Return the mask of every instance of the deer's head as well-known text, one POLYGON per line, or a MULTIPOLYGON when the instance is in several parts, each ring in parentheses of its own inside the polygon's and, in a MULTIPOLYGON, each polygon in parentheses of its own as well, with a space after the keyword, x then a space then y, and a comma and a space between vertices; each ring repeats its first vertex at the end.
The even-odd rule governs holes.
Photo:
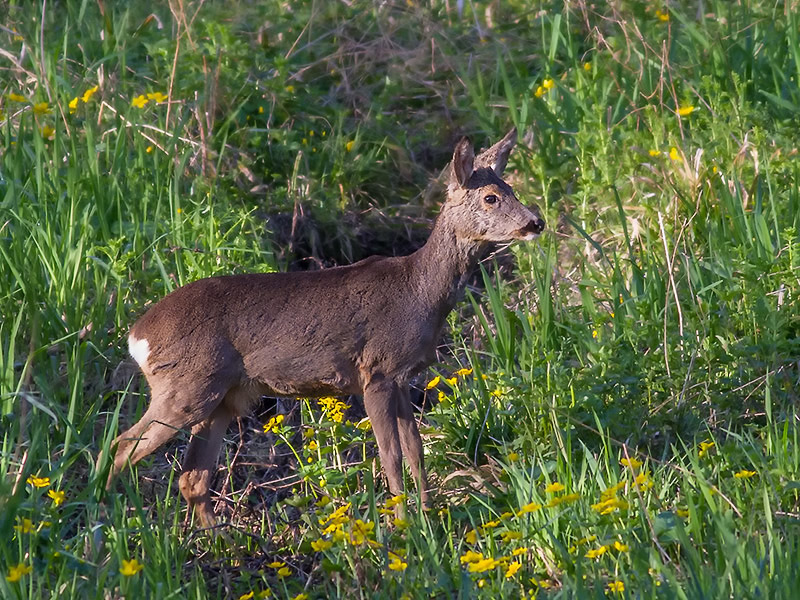
POLYGON ((503 242, 515 240, 531 240, 543 231, 545 223, 537 206, 527 207, 518 200, 512 189, 502 178, 511 151, 516 141, 517 133, 513 128, 504 138, 475 157, 472 143, 466 138, 461 138, 455 149, 451 165, 447 199, 442 209, 458 238, 481 242, 503 242))

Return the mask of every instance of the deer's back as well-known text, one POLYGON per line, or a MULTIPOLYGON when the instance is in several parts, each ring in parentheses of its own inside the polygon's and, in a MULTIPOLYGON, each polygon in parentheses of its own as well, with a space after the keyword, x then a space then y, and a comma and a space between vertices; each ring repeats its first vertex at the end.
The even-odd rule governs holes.
POLYGON ((352 265, 312 272, 252 274, 216 277, 195 281, 167 295, 136 322, 131 331, 131 339, 147 340, 149 352, 145 373, 178 371, 182 365, 193 364, 197 370, 236 369, 241 383, 255 382, 284 395, 308 395, 360 393, 364 373, 380 372, 405 379, 431 361, 441 317, 431 312, 413 284, 409 259, 373 257, 352 265))

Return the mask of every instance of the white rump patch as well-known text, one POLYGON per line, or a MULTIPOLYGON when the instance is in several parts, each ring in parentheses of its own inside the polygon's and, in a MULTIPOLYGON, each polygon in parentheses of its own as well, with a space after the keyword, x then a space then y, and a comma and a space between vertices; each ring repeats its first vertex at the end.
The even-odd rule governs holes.
POLYGON ((129 352, 134 359, 139 364, 140 368, 144 368, 147 362, 150 350, 148 341, 145 339, 137 339, 131 334, 128 339, 129 352))

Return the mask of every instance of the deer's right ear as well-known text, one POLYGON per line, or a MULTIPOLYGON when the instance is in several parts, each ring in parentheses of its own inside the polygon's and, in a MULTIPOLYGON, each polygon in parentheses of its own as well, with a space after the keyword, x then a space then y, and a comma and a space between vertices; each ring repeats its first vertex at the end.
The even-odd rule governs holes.
POLYGON ((451 181, 462 187, 466 185, 474 170, 474 150, 472 144, 468 138, 463 137, 456 146, 451 164, 451 181))

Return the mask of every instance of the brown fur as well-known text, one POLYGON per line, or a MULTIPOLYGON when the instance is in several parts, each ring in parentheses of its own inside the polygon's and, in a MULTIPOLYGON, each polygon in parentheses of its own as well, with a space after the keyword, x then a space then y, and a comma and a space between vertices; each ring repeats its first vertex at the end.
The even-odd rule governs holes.
POLYGON ((523 206, 500 177, 517 136, 514 129, 496 144, 475 158, 471 144, 464 138, 454 152, 447 198, 426 245, 408 257, 371 257, 353 265, 311 272, 236 275, 198 280, 172 292, 149 310, 131 329, 130 342, 146 340, 150 351, 139 363, 152 391, 151 404, 139 422, 115 439, 116 454, 108 482, 129 463, 134 464, 171 438, 178 430, 191 428, 192 435, 179 481, 181 492, 205 526, 215 523, 208 487, 227 425, 261 395, 312 397, 361 394, 377 440, 382 465, 392 494, 402 493, 402 454, 406 457, 425 504, 428 496, 421 441, 412 412, 408 389, 409 379, 434 360, 438 337, 484 247, 490 242, 531 238, 545 227, 537 209, 523 206), (486 202, 488 195, 495 195, 496 202, 486 202))

